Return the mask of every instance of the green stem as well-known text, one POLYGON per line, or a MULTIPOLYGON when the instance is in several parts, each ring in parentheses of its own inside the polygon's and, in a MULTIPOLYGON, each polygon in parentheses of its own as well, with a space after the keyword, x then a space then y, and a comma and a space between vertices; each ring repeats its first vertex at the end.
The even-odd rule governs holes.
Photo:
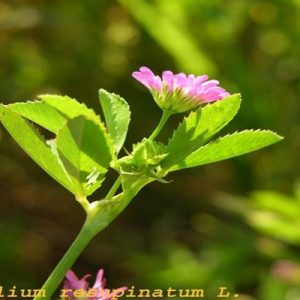
POLYGON ((157 126, 152 133, 149 138, 151 140, 155 139, 162 129, 165 124, 172 114, 170 111, 168 111, 164 110, 161 118, 157 126))
MULTIPOLYGON (((170 111, 163 111, 162 117, 161 118, 158 124, 150 136, 149 139, 153 140, 154 139, 155 139, 162 129, 172 114, 170 111)), ((121 176, 119 176, 109 191, 105 198, 106 200, 110 200, 113 197, 120 186, 121 184, 121 176)))
POLYGON ((111 188, 108 193, 105 197, 105 200, 109 200, 113 197, 120 186, 121 184, 121 177, 119 176, 111 188))
MULTIPOLYGON (((65 276, 67 272, 71 267, 93 237, 107 226, 116 216, 120 214, 139 190, 147 183, 152 182, 148 178, 145 180, 137 181, 136 184, 132 183, 126 193, 124 190, 122 194, 118 195, 119 200, 116 202, 107 201, 112 199, 121 184, 121 177, 118 177, 105 198, 105 202, 101 202, 89 204, 87 200, 80 197, 77 198, 87 212, 87 219, 78 235, 68 250, 53 271, 43 286, 41 290, 45 291, 47 297, 39 296, 35 297, 34 300, 49 300, 65 276), (102 207, 100 205, 104 203, 102 207), (115 207, 113 206, 117 203, 115 207)), ((148 139, 155 139, 160 132, 172 113, 168 111, 164 111, 162 116, 157 126, 148 139)))
MULTIPOLYGON (((46 298, 41 295, 34 298, 34 300, 50 300, 55 291, 64 278, 67 272, 71 267, 90 241, 96 235, 112 222, 125 208, 143 186, 153 181, 153 179, 145 178, 126 184, 126 191, 114 197, 111 201, 103 200, 91 203, 87 212, 87 218, 81 230, 69 249, 55 268, 41 289, 41 290, 46 292, 46 298)), ((117 180, 110 192, 111 196, 117 189, 119 180, 117 180)))
POLYGON ((78 235, 70 247, 61 260, 55 268, 41 289, 46 292, 46 297, 37 296, 33 300, 46 300, 50 299, 60 283, 61 283, 67 272, 71 267, 78 257, 82 252, 90 241, 95 235, 93 231, 89 230, 89 223, 87 219, 78 235))
POLYGON ((87 212, 90 203, 89 202, 85 196, 76 196, 75 198, 81 205, 86 212, 87 212))

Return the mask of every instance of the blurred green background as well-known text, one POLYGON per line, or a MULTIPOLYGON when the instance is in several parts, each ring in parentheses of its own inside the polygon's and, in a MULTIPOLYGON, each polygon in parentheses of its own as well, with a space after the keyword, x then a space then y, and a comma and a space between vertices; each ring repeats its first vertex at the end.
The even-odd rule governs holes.
MULTIPOLYGON (((206 299, 215 299, 215 291, 220 286, 226 286, 239 292, 241 300, 300 300, 300 186, 298 182, 300 171, 300 80, 300 0, 254 0, 250 1, 230 0, 101 0, 64 0, 9 0, 0 2, 0 96, 3 103, 33 99, 40 93, 53 93, 66 94, 86 103, 99 111, 97 89, 102 88, 120 94, 129 102, 133 115, 127 146, 151 132, 160 117, 160 112, 147 90, 133 80, 130 73, 144 64, 159 73, 166 69, 198 74, 205 73, 220 80, 222 85, 232 93, 241 91, 243 98, 241 112, 222 133, 245 128, 271 128, 286 137, 283 142, 249 155, 199 168, 170 175, 171 184, 154 183, 144 189, 121 216, 92 242, 73 267, 79 275, 96 272, 98 268, 103 267, 110 286, 131 285, 141 288, 206 288, 206 299)), ((72 197, 39 169, 1 127, 0 154, 0 184, 1 190, 0 213, 0 283, 7 288, 15 284, 20 288, 38 288, 66 250, 78 231, 84 219, 83 213, 72 197)), ((113 173, 104 187, 93 199, 101 197, 114 178, 113 173)), ((170 123, 163 139, 178 123, 176 116, 170 123)))

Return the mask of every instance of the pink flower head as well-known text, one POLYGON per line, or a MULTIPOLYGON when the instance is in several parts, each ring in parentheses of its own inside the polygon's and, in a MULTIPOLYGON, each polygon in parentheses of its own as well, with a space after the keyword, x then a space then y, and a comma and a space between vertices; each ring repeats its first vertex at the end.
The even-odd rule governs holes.
POLYGON ((168 110, 174 113, 184 112, 194 108, 201 104, 220 100, 230 95, 227 91, 219 86, 219 82, 216 80, 209 80, 207 75, 196 76, 194 75, 187 75, 183 73, 174 74, 170 71, 165 71, 162 73, 162 77, 155 75, 148 67, 141 67, 139 70, 132 73, 133 77, 149 89, 158 105, 164 110, 168 110))
POLYGON ((106 281, 103 277, 104 272, 103 269, 100 269, 97 274, 95 282, 93 286, 89 288, 89 283, 86 279, 91 276, 89 274, 79 279, 72 270, 68 271, 64 282, 64 286, 62 291, 66 297, 64 297, 61 299, 72 300, 78 299, 83 300, 105 300, 116 299, 120 293, 125 291, 128 288, 124 287, 113 289, 109 289, 105 288, 106 281))

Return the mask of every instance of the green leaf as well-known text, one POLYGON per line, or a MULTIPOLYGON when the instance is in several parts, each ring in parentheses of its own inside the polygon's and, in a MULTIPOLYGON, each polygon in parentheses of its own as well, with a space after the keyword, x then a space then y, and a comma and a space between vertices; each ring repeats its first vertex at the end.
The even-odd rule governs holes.
POLYGON ((60 128, 66 123, 66 121, 80 115, 86 115, 96 120, 100 120, 99 116, 97 116, 93 110, 88 108, 83 104, 74 99, 67 96, 51 95, 42 95, 38 97, 42 100, 41 101, 37 101, 19 102, 7 105, 6 107, 33 122, 56 134, 60 128))
POLYGON ((205 107, 189 114, 178 127, 175 131, 167 146, 168 157, 162 162, 162 168, 168 170, 173 166, 184 160, 184 158, 204 144, 231 121, 239 110, 241 99, 239 94, 235 94, 215 103, 206 105, 205 107))
POLYGON ((79 116, 70 120, 58 132, 56 140, 57 149, 60 157, 76 189, 76 193, 78 197, 90 195, 100 186, 109 165, 113 157, 113 148, 109 137, 103 124, 90 119, 85 116, 79 116))
MULTIPOLYGON (((109 150, 109 162, 106 161, 107 157, 106 148, 111 146, 110 138, 104 126, 95 112, 76 100, 66 96, 52 95, 41 95, 39 101, 20 103, 16 103, 3 106, 3 111, 9 111, 18 124, 25 123, 27 130, 23 136, 17 132, 23 126, 16 127, 3 116, 3 124, 7 127, 11 134, 29 155, 44 169, 53 177, 65 186, 69 190, 78 195, 89 195, 100 185, 107 168, 111 160, 111 154, 114 151, 109 150), (67 122, 79 116, 87 116, 89 122, 93 122, 98 130, 94 130, 95 137, 90 138, 91 145, 97 145, 100 149, 91 148, 100 155, 103 155, 102 159, 103 165, 100 164, 101 168, 96 163, 92 169, 79 169, 79 171, 70 164, 66 163, 67 159, 64 159, 64 165, 60 158, 56 140, 45 141, 29 122, 23 119, 23 117, 35 123, 56 134, 60 133, 61 129, 67 126, 67 122), (75 171, 81 172, 80 175, 86 178, 80 178, 79 184, 74 180, 73 175, 75 171), (53 169, 56 169, 56 162, 59 166, 60 170, 64 175, 56 174, 58 171, 50 169, 53 162, 53 169), (35 146, 37 135, 40 139, 38 146, 35 146), (30 150, 30 142, 34 148, 30 150), (40 153, 36 153, 35 148, 38 149, 40 153), (30 141, 35 138, 34 143, 30 141), (48 162, 45 159, 47 156, 48 162)), ((82 134, 83 142, 88 144, 82 145, 77 139, 77 147, 84 152, 85 147, 89 147, 88 141, 85 140, 90 131, 86 133, 85 129, 78 126, 79 134, 82 134)), ((70 126, 76 126, 71 121, 70 126)), ((80 163, 85 163, 84 158, 80 163)), ((60 143, 65 143, 60 139, 60 143)), ((70 147, 70 151, 75 150, 70 147)))
POLYGON ((65 117, 55 109, 47 104, 41 101, 36 101, 32 102, 30 101, 28 102, 19 102, 7 105, 6 107, 31 121, 37 124, 54 133, 58 131, 66 121, 65 117))
POLYGON ((7 108, 3 105, 0 105, 0 115, 1 121, 4 126, 10 134, 15 140, 32 159, 45 171, 69 191, 74 193, 73 185, 63 167, 57 157, 52 151, 44 139, 36 129, 27 121, 16 113, 7 108))
POLYGON ((99 95, 100 101, 103 111, 108 131, 113 141, 116 153, 118 153, 122 147, 125 141, 129 125, 131 112, 130 111, 129 106, 125 100, 116 94, 110 93, 100 88, 99 95))
POLYGON ((97 115, 95 113, 92 109, 88 108, 85 104, 78 102, 77 100, 67 96, 66 96, 46 94, 44 95, 40 95, 39 98, 40 99, 44 102, 58 111, 67 119, 71 119, 81 115, 85 115, 92 119, 96 121, 100 121, 100 117, 97 115))
POLYGON ((214 141, 200 148, 192 153, 184 159, 173 166, 170 170, 171 171, 187 168, 195 167, 219 161, 227 159, 248 153, 262 148, 268 146, 281 140, 283 138, 272 131, 264 130, 245 130, 245 131, 233 133, 233 134, 225 136, 214 141))

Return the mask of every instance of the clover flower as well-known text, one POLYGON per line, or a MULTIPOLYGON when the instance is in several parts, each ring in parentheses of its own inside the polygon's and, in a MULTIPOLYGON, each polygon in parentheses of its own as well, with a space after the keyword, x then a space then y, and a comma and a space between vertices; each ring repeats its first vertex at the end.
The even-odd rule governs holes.
POLYGON ((202 104, 220 100, 230 95, 227 91, 219 86, 219 82, 216 80, 209 80, 207 75, 196 76, 191 74, 187 75, 183 73, 173 74, 173 72, 167 70, 162 73, 162 77, 155 75, 148 67, 142 67, 137 71, 133 72, 132 76, 138 81, 148 88, 153 96, 156 102, 162 110, 166 110, 172 113, 178 113, 187 111, 196 107, 202 104))
POLYGON ((87 280, 91 275, 88 274, 79 279, 73 271, 71 270, 68 271, 65 278, 63 290, 67 298, 62 297, 62 299, 75 300, 75 299, 86 300, 108 300, 113 299, 128 288, 124 287, 113 289, 109 289, 105 288, 106 280, 103 276, 104 272, 103 269, 100 269, 97 274, 95 282, 93 286, 89 288, 89 283, 87 280))

